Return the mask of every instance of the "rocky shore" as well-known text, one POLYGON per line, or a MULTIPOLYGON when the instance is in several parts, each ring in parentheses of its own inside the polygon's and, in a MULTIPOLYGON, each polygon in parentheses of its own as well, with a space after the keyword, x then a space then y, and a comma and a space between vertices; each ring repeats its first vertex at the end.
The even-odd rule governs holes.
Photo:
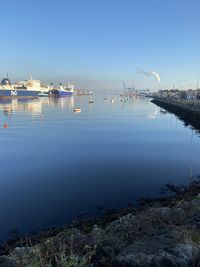
POLYGON ((195 267, 200 266, 200 180, 196 179, 188 187, 175 187, 169 184, 166 188, 171 191, 176 192, 174 196, 157 199, 148 200, 143 199, 137 208, 130 205, 128 208, 115 211, 109 211, 103 216, 92 220, 75 222, 61 229, 50 230, 31 237, 24 238, 16 240, 1 247, 0 266, 7 267, 55 267, 64 267, 107 266, 154 267, 152 266, 171 267, 179 266, 182 267, 195 267))

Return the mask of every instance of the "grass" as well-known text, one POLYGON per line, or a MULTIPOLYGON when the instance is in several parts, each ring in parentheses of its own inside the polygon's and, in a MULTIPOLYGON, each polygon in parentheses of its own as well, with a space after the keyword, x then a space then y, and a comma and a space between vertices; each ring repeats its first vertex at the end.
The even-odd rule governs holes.
POLYGON ((112 221, 110 216, 107 221, 102 216, 96 224, 86 223, 80 227, 76 226, 66 228, 55 235, 41 239, 37 244, 33 243, 31 238, 27 240, 26 245, 22 242, 22 246, 25 250, 18 254, 12 246, 9 256, 15 261, 17 267, 76 267, 111 266, 113 258, 121 251, 129 245, 141 240, 154 238, 157 238, 162 231, 164 236, 169 242, 180 244, 195 244, 200 247, 200 231, 198 223, 195 220, 195 216, 200 212, 200 199, 198 195, 200 191, 200 184, 193 184, 186 188, 182 188, 177 195, 163 201, 155 201, 148 205, 138 209, 134 208, 125 212, 119 211, 118 216, 114 215, 112 221))

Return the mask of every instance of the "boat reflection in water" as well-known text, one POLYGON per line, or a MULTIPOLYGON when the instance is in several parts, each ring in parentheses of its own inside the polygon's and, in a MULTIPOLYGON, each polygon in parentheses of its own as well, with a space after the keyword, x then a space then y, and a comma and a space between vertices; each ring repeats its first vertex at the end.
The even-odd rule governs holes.
POLYGON ((37 98, 35 99, 1 99, 0 102, 0 110, 2 110, 5 115, 9 115, 10 117, 13 113, 20 112, 28 112, 32 114, 32 115, 36 115, 41 114, 42 110, 41 103, 39 99, 37 98))
POLYGON ((148 119, 156 119, 159 114, 159 109, 157 106, 154 111, 149 114, 148 115, 148 119))
POLYGON ((57 108, 63 110, 73 110, 74 106, 74 97, 72 96, 68 96, 70 97, 60 98, 53 98, 53 97, 42 99, 41 100, 43 104, 48 100, 50 102, 48 102, 51 107, 57 108))
POLYGON ((12 114, 18 112, 29 113, 33 116, 35 116, 42 115, 46 107, 47 108, 53 108, 51 109, 57 108, 62 110, 66 109, 67 110, 73 110, 74 106, 74 99, 73 97, 63 98, 51 98, 47 97, 48 98, 23 99, 0 99, 0 110, 2 110, 5 116, 12 116, 12 114))

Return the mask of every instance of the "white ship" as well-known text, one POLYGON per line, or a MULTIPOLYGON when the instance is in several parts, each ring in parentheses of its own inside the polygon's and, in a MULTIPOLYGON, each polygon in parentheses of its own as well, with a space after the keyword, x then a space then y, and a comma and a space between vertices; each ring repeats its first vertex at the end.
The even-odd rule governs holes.
POLYGON ((35 90, 31 89, 33 88, 28 88, 24 85, 11 84, 10 80, 9 79, 7 74, 7 78, 3 78, 0 85, 0 98, 32 98, 37 97, 39 92, 35 90))
POLYGON ((49 92, 52 88, 52 86, 49 86, 44 84, 39 80, 33 80, 32 78, 28 79, 30 80, 20 81, 14 84, 14 86, 16 89, 20 89, 25 88, 26 90, 37 91, 40 95, 40 93, 43 94, 48 94, 49 92))

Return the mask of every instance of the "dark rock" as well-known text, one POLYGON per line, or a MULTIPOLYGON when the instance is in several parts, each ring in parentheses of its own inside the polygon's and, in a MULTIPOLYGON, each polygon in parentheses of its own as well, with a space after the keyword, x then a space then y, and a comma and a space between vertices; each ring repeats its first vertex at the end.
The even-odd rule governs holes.
POLYGON ((90 235, 94 241, 95 239, 96 241, 97 243, 99 239, 100 240, 106 238, 106 234, 104 230, 96 225, 94 225, 92 232, 91 231, 90 235))
POLYGON ((190 203, 182 200, 180 201, 176 204, 176 208, 180 208, 184 210, 186 210, 190 209, 191 206, 190 203))
POLYGON ((109 224, 110 225, 106 228, 106 232, 110 232, 114 233, 119 232, 125 228, 131 225, 135 222, 135 215, 133 215, 130 213, 126 215, 122 217, 121 217, 118 219, 109 224))
POLYGON ((138 241, 131 245, 127 247, 120 253, 116 256, 113 262, 114 266, 122 267, 151 267, 155 266, 164 267, 186 267, 193 266, 197 261, 200 255, 200 251, 198 247, 192 244, 177 244, 173 243, 168 239, 159 239, 153 238, 155 239, 149 239, 138 241))
POLYGON ((0 267, 17 267, 16 262, 12 257, 5 256, 1 256, 0 259, 0 267))

